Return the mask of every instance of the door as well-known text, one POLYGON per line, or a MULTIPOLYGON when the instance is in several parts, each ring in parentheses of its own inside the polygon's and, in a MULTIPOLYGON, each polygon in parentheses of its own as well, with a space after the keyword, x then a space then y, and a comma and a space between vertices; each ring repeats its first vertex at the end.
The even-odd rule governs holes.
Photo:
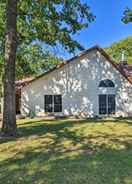
POLYGON ((100 95, 99 96, 99 114, 101 115, 105 115, 108 114, 106 115, 115 114, 115 95, 111 94, 105 95, 107 94, 102 94, 100 95))
POLYGON ((108 95, 108 114, 115 114, 115 95, 108 95))
POLYGON ((99 95, 99 113, 100 115, 107 114, 107 96, 105 95, 99 95))

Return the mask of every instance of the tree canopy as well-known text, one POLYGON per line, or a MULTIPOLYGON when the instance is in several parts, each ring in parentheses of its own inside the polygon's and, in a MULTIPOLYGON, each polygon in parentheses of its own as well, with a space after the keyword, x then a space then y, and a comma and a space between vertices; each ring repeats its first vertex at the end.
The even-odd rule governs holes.
POLYGON ((125 24, 127 24, 131 22, 132 22, 132 9, 131 9, 127 7, 124 12, 124 14, 122 20, 125 24))
POLYGON ((127 37, 126 39, 123 39, 114 43, 108 47, 106 48, 105 49, 108 54, 112 57, 113 57, 116 62, 119 63, 119 62, 121 58, 121 54, 123 50, 125 53, 125 57, 128 63, 131 64, 132 64, 132 36, 129 36, 131 37, 127 37))
POLYGON ((40 45, 36 44, 30 44, 30 46, 26 46, 25 44, 19 47, 16 58, 16 75, 17 79, 19 79, 33 75, 31 76, 34 76, 39 75, 53 67, 59 63, 63 60, 56 57, 51 53, 47 50, 43 50, 43 49, 40 45))
MULTIPOLYGON (((40 74, 44 72, 58 64, 63 61, 62 59, 57 57, 53 54, 47 50, 42 48, 39 44, 35 43, 33 44, 28 45, 24 44, 21 44, 18 49, 16 57, 16 79, 20 79, 31 76, 35 76, 40 74)), ((0 56, 0 73, 2 73, 4 66, 4 57, 2 53, 0 56)), ((2 78, 2 75, 1 76, 2 78)))
MULTIPOLYGON (((81 1, 79 0, 64 0, 66 1, 58 0, 40 0, 42 1, 34 0, 20 0, 18 1, 17 20, 17 40, 19 45, 24 42, 24 43, 29 44, 33 42, 34 41, 38 40, 45 43, 46 44, 53 46, 60 44, 66 49, 71 52, 75 50, 76 49, 83 49, 83 47, 80 43, 73 39, 73 35, 82 29, 88 27, 89 23, 93 21, 94 21, 95 18, 91 12, 89 6, 85 3, 81 3, 81 1)), ((0 37, 4 39, 5 21, 5 8, 6 4, 5 1, 1 1, 0 4, 0 25, 1 23, 0 30, 0 37)))
MULTIPOLYGON (((18 0, 17 25, 17 42, 18 46, 16 58, 16 77, 17 79, 25 77, 31 75, 36 75, 46 70, 50 67, 60 62, 60 60, 47 50, 42 48, 39 42, 44 43, 46 48, 46 44, 55 47, 53 46, 60 45, 66 49, 71 52, 75 51, 77 49, 83 49, 83 46, 73 39, 73 35, 80 30, 87 27, 95 18, 92 14, 89 7, 86 3, 82 3, 78 0, 68 0, 64 1, 58 0, 47 1, 43 0, 42 1, 32 0, 18 0)), ((4 43, 6 12, 6 4, 4 0, 0 1, 0 64, 0 73, 3 69, 4 57, 4 43)))

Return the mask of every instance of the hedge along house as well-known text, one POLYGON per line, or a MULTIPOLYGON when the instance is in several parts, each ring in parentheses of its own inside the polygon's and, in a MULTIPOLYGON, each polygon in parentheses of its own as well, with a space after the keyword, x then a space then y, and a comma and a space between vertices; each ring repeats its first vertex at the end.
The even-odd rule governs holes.
POLYGON ((112 60, 105 52, 105 51, 98 46, 95 46, 83 52, 79 55, 69 60, 53 69, 38 77, 30 81, 27 85, 22 88, 21 95, 21 111, 22 115, 29 115, 30 112, 34 112, 36 115, 43 114, 51 114, 59 116, 68 115, 80 115, 88 117, 113 115, 111 116, 132 116, 132 76, 131 72, 132 70, 128 71, 126 63, 122 62, 120 65, 116 65, 112 60), (126 65, 126 72, 124 69, 126 65))

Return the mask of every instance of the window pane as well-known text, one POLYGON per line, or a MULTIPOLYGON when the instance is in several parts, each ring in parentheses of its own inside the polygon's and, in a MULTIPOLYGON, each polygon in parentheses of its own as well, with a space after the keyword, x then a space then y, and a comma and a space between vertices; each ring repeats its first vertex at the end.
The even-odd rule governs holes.
POLYGON ((114 83, 110 80, 108 79, 104 80, 102 80, 99 85, 99 87, 115 87, 114 83))
POLYGON ((115 114, 115 95, 108 95, 108 114, 115 114))
POLYGON ((62 112, 62 96, 60 95, 54 95, 54 112, 62 112))
POLYGON ((104 95, 99 95, 99 114, 107 114, 107 98, 106 97, 108 96, 104 95))
POLYGON ((45 104, 52 104, 52 95, 45 95, 45 104))
POLYGON ((45 95, 45 112, 53 112, 53 96, 51 95, 45 95))
POLYGON ((107 87, 115 87, 114 83, 110 80, 106 80, 107 87))
POLYGON ((54 95, 54 104, 61 104, 62 102, 62 96, 60 95, 54 95))
POLYGON ((53 108, 52 104, 45 104, 45 112, 53 112, 53 108))
POLYGON ((62 112, 62 105, 61 104, 59 105, 54 105, 54 112, 62 112))
POLYGON ((107 87, 104 80, 100 82, 99 87, 107 87))

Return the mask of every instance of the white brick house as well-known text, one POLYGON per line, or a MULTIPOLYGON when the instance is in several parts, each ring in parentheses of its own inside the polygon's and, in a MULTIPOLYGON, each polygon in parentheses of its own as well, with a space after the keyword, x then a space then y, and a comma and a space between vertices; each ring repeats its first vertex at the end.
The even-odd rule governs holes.
POLYGON ((48 72, 34 79, 27 85, 22 89, 21 94, 21 113, 24 115, 29 115, 30 112, 34 112, 36 115, 42 113, 51 113, 57 115, 84 115, 90 117, 106 115, 123 116, 132 116, 132 81, 130 77, 121 68, 114 64, 110 57, 106 54, 104 50, 97 46, 95 46, 83 52, 79 55, 71 59, 60 65, 48 72))

